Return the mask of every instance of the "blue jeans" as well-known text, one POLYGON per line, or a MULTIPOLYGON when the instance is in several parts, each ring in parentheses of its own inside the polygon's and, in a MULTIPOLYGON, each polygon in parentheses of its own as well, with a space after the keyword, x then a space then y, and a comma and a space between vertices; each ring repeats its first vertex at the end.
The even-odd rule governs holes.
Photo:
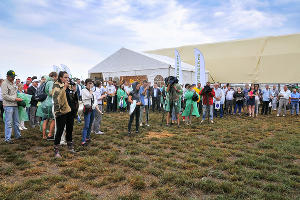
POLYGON ((12 128, 14 128, 15 138, 17 139, 21 136, 19 128, 19 118, 18 107, 16 106, 6 106, 4 107, 5 117, 5 141, 9 141, 11 140, 12 128))
MULTIPOLYGON (((209 108, 210 120, 213 120, 213 105, 209 105, 209 108)), ((202 119, 205 120, 207 109, 207 105, 203 105, 203 115, 202 119)))
MULTIPOLYGON (((218 110, 220 114, 220 118, 224 117, 223 116, 223 105, 225 104, 220 104, 220 109, 219 110, 215 109, 214 110, 214 116, 217 117, 218 115, 218 110)), ((215 104, 212 106, 215 107, 215 104)))
POLYGON ((95 112, 95 110, 92 110, 92 111, 86 114, 84 114, 84 127, 82 133, 82 142, 84 142, 87 140, 85 139, 90 139, 91 128, 93 123, 95 112))
POLYGON ((174 106, 172 110, 172 114, 171 117, 172 115, 172 120, 175 121, 177 120, 177 117, 174 106))
POLYGON ((80 123, 81 123, 81 119, 79 113, 77 116, 77 122, 80 123))
POLYGON ((241 110, 243 105, 242 103, 236 103, 234 110, 234 113, 235 115, 238 108, 238 113, 241 114, 241 110))
POLYGON ((299 102, 295 102, 291 101, 291 115, 293 115, 295 110, 296 110, 296 113, 298 116, 299 112, 299 102))

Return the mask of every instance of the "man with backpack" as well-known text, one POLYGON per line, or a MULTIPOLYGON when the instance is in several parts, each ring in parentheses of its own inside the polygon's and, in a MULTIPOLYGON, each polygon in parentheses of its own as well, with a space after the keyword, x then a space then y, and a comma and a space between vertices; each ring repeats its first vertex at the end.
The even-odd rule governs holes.
POLYGON ((36 115, 38 100, 36 100, 36 92, 38 88, 39 81, 36 79, 34 79, 31 86, 27 89, 27 94, 32 95, 32 98, 30 104, 29 112, 29 116, 30 124, 32 128, 35 128, 36 125, 38 125, 38 117, 37 119, 36 115))

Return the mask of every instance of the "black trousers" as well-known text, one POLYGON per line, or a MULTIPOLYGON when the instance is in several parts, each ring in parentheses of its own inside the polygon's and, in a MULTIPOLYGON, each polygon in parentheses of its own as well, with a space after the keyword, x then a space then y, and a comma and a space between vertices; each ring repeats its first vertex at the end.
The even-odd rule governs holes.
POLYGON ((263 116, 263 114, 267 115, 269 110, 269 101, 263 101, 262 109, 261 113, 263 116))
POLYGON ((116 95, 112 98, 114 99, 113 102, 113 109, 112 107, 113 112, 116 112, 117 110, 117 95, 116 95))
POLYGON ((74 119, 75 115, 73 112, 69 112, 69 113, 62 115, 58 117, 56 117, 56 132, 55 136, 54 145, 59 145, 61 140, 61 137, 63 133, 65 126, 66 128, 66 141, 68 142, 72 142, 72 135, 74 123, 74 119))
POLYGON ((135 110, 133 112, 130 116, 129 122, 128 125, 128 129, 129 133, 131 131, 131 127, 134 119, 134 115, 136 119, 136 125, 135 123, 136 127, 136 131, 140 130, 139 129, 139 125, 140 111, 140 106, 136 106, 135 110))
POLYGON ((152 110, 154 113, 155 110, 155 106, 156 108, 156 109, 160 111, 160 98, 158 97, 152 97, 152 110))
POLYGON ((0 106, 1 118, 3 119, 4 108, 3 107, 3 101, 0 101, 0 106))
POLYGON ((128 102, 128 98, 125 98, 125 99, 127 106, 126 110, 129 111, 130 107, 130 103, 128 102))
POLYGON ((112 99, 114 97, 110 96, 107 96, 107 112, 111 112, 113 108, 112 99))
POLYGON ((201 116, 202 110, 202 100, 200 100, 197 104, 198 107, 198 111, 201 116))

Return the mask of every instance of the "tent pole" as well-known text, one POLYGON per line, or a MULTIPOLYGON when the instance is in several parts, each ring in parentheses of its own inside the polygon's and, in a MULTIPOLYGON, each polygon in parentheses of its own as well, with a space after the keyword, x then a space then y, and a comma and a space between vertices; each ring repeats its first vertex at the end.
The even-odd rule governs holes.
POLYGON ((170 76, 170 71, 171 65, 169 65, 168 72, 168 76, 170 76))

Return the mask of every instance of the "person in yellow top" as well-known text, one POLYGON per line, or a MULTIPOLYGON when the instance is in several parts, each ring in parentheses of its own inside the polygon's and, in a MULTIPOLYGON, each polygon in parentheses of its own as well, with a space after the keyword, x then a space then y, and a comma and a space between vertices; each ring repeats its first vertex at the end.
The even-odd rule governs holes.
POLYGON ((197 91, 200 96, 200 100, 197 102, 198 110, 199 113, 202 113, 202 104, 203 106, 202 101, 202 95, 201 97, 200 92, 203 88, 201 85, 201 83, 198 83, 196 89, 197 87, 197 91))
MULTIPOLYGON (((199 94, 201 90, 202 89, 198 89, 195 84, 191 85, 194 87, 192 88, 195 92, 196 91, 197 94, 199 94)), ((198 103, 199 103, 201 99, 199 98, 197 102, 198 103)), ((201 85, 201 84, 200 83, 200 85, 201 85)))

